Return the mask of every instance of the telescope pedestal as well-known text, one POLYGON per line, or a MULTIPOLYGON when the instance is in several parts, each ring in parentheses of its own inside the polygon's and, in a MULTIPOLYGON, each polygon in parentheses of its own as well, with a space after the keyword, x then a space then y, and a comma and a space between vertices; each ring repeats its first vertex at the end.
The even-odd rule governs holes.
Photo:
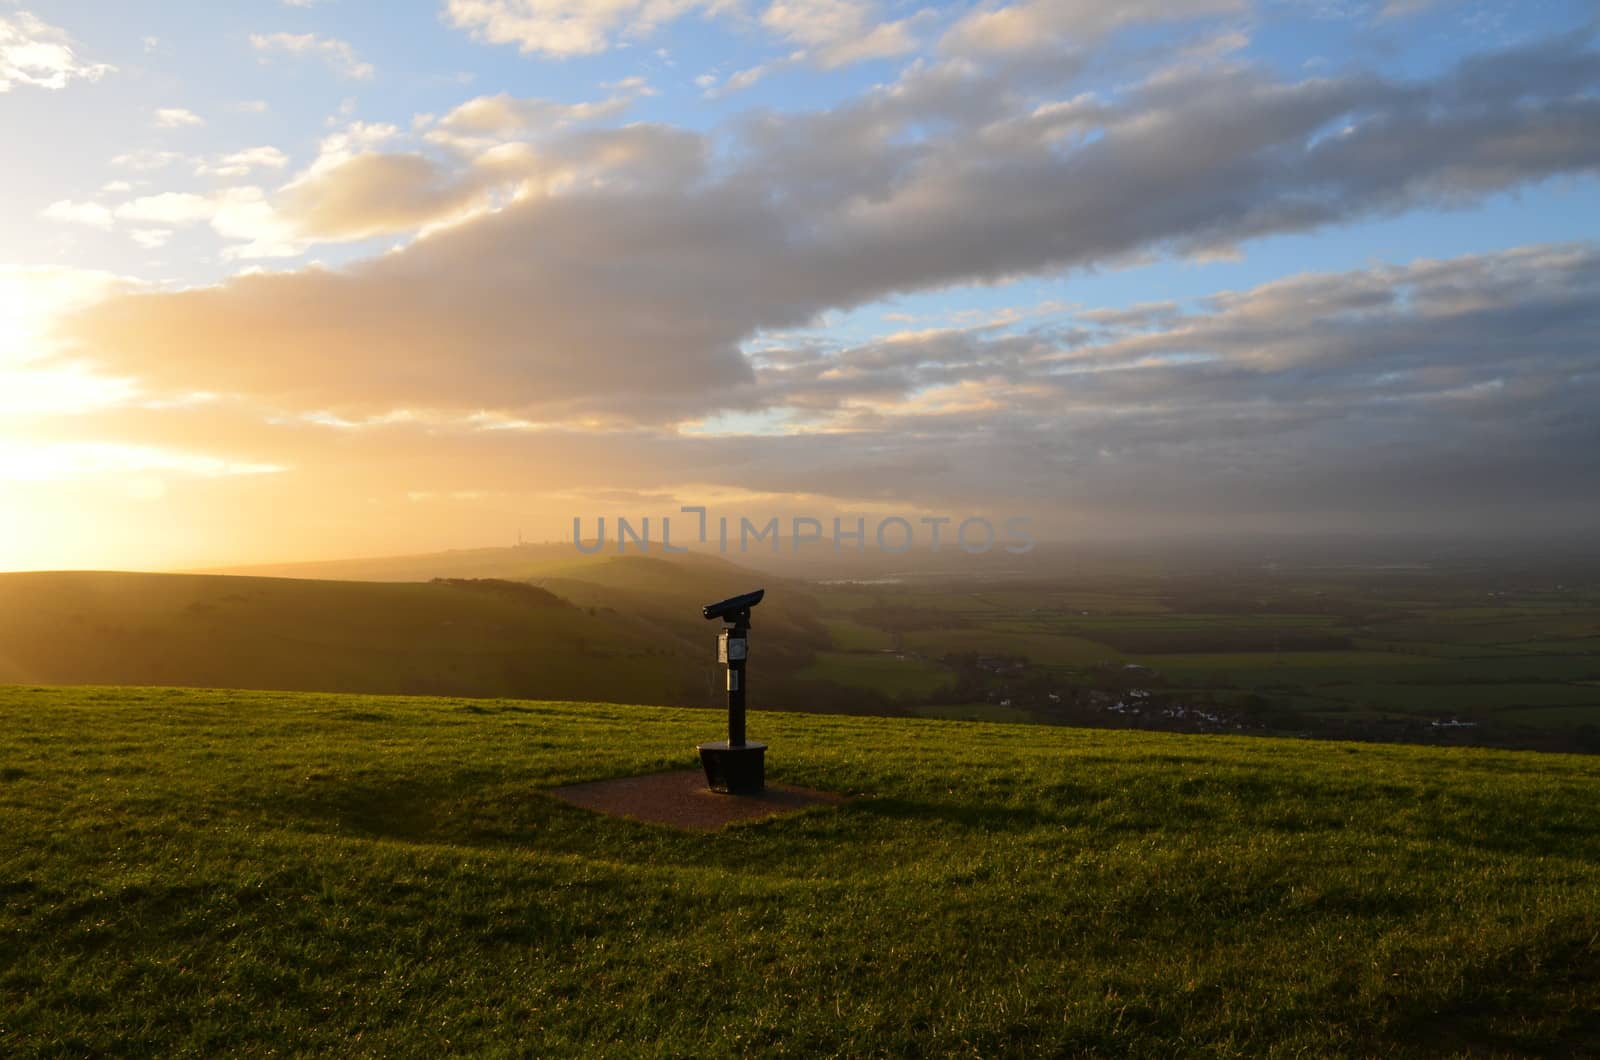
POLYGON ((731 794, 756 794, 764 791, 764 754, 767 745, 757 742, 748 742, 742 745, 731 745, 727 740, 696 745, 709 786, 713 791, 731 794))

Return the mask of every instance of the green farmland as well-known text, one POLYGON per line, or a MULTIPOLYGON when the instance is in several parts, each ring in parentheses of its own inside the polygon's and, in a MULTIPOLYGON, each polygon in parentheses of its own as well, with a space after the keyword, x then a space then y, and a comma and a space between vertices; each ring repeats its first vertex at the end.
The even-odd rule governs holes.
POLYGON ((802 679, 825 681, 850 688, 859 688, 880 693, 886 696, 913 699, 927 695, 949 683, 950 675, 942 668, 919 659, 890 652, 825 652, 819 654, 815 663, 796 675, 802 679))
MULTIPOLYGON (((1431 739, 1576 750, 1600 750, 1600 580, 1569 571, 1558 577, 1488 565, 1369 570, 1357 567, 1301 572, 1235 567, 1222 572, 1183 570, 1002 579, 833 586, 816 594, 829 622, 871 626, 894 638, 898 647, 950 672, 951 684, 931 702, 910 704, 916 714, 936 705, 945 716, 982 716, 951 711, 959 704, 983 703, 1044 721, 1165 727, 1173 716, 1209 716, 1209 729, 1315 733, 1382 739, 1431 739), (1128 711, 1125 696, 1136 687, 1146 694, 1147 709, 1128 711)), ((833 639, 837 651, 860 641, 833 639)))

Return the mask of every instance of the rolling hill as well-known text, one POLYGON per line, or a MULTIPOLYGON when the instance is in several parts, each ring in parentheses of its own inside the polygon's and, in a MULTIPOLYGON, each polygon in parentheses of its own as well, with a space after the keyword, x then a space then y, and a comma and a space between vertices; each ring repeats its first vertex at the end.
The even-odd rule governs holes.
MULTIPOLYGON (((519 580, 595 565, 620 557, 611 552, 583 555, 570 544, 534 544, 511 547, 490 547, 408 555, 223 567, 193 573, 351 581, 426 581, 436 578, 495 578, 519 580)), ((682 564, 694 563, 701 567, 727 563, 698 553, 672 557, 682 564)))
MULTIPOLYGON (((381 693, 511 696, 712 705, 721 701, 721 681, 714 659, 715 626, 700 619, 699 605, 752 587, 752 574, 716 560, 673 561, 640 557, 573 558, 569 549, 545 587, 457 573, 445 581, 373 582, 221 575, 102 572, 43 572, 0 575, 0 682, 55 684, 105 683, 381 693)), ((809 596, 784 585, 757 614, 762 664, 772 677, 803 666, 826 637, 809 596)))

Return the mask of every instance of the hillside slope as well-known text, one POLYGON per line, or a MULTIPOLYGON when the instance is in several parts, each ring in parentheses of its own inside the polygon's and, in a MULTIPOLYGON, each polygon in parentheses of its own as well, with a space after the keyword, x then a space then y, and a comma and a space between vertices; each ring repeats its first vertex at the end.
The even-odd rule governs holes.
POLYGON ((646 630, 534 589, 424 583, 370 583, 217 576, 104 572, 46 572, 0 575, 0 682, 158 684, 269 689, 634 700, 703 701, 706 663, 691 660, 682 647, 646 630))
POLYGON ((759 587, 767 588, 767 599, 752 613, 752 649, 761 666, 756 679, 786 676, 811 661, 814 653, 831 645, 815 599, 804 586, 713 559, 687 557, 661 558, 636 556, 575 563, 530 579, 531 583, 582 606, 615 611, 675 640, 693 657, 707 657, 721 624, 702 619, 702 605, 759 587))
POLYGON ((713 705, 722 699, 714 646, 718 625, 701 619, 701 605, 764 584, 770 591, 755 620, 761 677, 773 684, 807 664, 829 643, 814 600, 800 587, 704 557, 579 557, 567 550, 532 584, 469 576, 440 577, 432 582, 379 582, 189 574, 50 572, 0 574, 0 682, 149 684, 318 691, 558 698, 713 705))
POLYGON ((706 713, 650 707, 170 690, 0 688, 0 1055, 122 1054, 271 1055, 1132 1055, 1291 1056, 1592 1055, 1600 1046, 1600 760, 1570 756, 756 713, 751 734, 769 741, 773 779, 850 794, 847 805, 704 836, 595 815, 539 795, 557 783, 691 767, 706 713))

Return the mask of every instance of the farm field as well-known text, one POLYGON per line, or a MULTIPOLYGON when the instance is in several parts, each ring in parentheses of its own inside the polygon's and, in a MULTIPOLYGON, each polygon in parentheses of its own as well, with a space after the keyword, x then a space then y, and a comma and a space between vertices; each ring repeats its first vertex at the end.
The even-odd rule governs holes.
POLYGON ((849 619, 833 619, 827 621, 826 625, 832 646, 842 651, 861 652, 883 651, 892 649, 894 645, 894 636, 883 630, 849 619))
POLYGON ((560 783, 692 767, 694 743, 718 727, 707 711, 603 704, 157 689, 0 689, 0 855, 0 1053, 10 1056, 153 1053, 202 1055, 519 1053, 951 1055, 1013 1052, 1166 1055, 1583 1055, 1600 1047, 1600 760, 1575 756, 756 712, 751 733, 770 742, 771 779, 848 794, 845 805, 703 835, 594 815, 540 794, 560 783))
MULTIPOLYGON (((1198 715, 1207 730, 1304 732, 1384 739, 1433 739, 1600 751, 1600 579, 1569 569, 1559 574, 1484 564, 1396 569, 1277 570, 1239 567, 1214 572, 1183 570, 1029 578, 832 585, 815 590, 822 612, 881 630, 901 649, 950 670, 955 684, 938 704, 982 702, 1046 721, 1188 728, 1198 715)), ((901 697, 914 714, 927 705, 901 697)))
POLYGON ((925 696, 951 682, 951 675, 941 668, 919 659, 890 652, 822 652, 814 663, 796 675, 801 679, 824 681, 851 688, 861 688, 904 699, 914 699, 925 696))

